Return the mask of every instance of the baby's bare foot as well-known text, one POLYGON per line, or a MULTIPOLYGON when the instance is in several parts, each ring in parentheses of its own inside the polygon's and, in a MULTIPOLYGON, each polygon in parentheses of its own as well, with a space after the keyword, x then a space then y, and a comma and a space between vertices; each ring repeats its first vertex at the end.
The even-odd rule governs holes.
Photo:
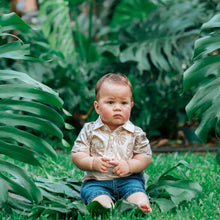
POLYGON ((139 210, 140 209, 144 212, 148 213, 152 212, 152 210, 150 206, 146 204, 143 204, 139 206, 139 210))

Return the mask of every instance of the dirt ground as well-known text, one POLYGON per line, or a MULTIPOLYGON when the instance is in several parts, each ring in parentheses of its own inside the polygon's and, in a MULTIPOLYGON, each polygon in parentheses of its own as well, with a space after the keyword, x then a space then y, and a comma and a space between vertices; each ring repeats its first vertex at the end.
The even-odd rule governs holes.
POLYGON ((176 140, 172 140, 161 138, 150 140, 150 144, 153 152, 157 153, 179 152, 190 152, 188 151, 197 152, 206 152, 208 151, 213 152, 217 152, 219 143, 219 141, 217 138, 213 138, 207 141, 207 144, 204 144, 197 139, 196 141, 189 140, 184 137, 176 140))

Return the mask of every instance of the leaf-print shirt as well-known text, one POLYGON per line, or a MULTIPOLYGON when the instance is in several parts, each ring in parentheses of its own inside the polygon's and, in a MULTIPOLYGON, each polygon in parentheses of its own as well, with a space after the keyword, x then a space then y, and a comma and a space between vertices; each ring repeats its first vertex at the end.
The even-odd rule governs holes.
MULTIPOLYGON (((128 120, 125 124, 119 127, 115 130, 113 132, 102 122, 100 116, 96 121, 87 123, 85 123, 76 140, 72 149, 73 152, 85 152, 94 157, 100 157, 104 156, 109 158, 113 158, 117 160, 124 159, 131 159, 135 153, 143 153, 151 155, 152 153, 149 142, 144 131, 140 128, 136 126, 128 120)), ((111 173, 103 173, 96 171, 86 171, 85 175, 83 180, 89 179, 106 180, 110 179, 117 178, 117 176, 111 173)))

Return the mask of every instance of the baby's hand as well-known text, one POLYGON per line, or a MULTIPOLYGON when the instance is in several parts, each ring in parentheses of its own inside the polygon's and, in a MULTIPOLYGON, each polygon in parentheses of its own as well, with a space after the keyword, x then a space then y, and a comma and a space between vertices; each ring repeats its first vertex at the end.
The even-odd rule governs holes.
POLYGON ((109 158, 103 157, 94 157, 93 162, 93 167, 92 165, 93 170, 105 173, 108 173, 108 168, 112 166, 109 164, 110 160, 109 158))
POLYGON ((113 170, 113 173, 117 175, 118 176, 122 177, 127 175, 130 171, 128 163, 127 164, 126 160, 122 160, 124 159, 118 161, 114 160, 109 163, 116 166, 115 167, 113 170))

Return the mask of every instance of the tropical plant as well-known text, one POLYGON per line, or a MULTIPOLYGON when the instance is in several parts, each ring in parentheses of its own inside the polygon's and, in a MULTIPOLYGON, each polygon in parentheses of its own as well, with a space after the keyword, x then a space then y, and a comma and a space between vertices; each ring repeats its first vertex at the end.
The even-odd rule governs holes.
POLYGON ((153 202, 157 204, 162 212, 166 212, 174 208, 179 206, 183 201, 190 201, 195 198, 199 197, 202 191, 202 188, 199 183, 193 181, 189 179, 183 169, 179 167, 184 166, 190 169, 190 165, 185 161, 179 161, 178 163, 171 168, 166 171, 157 178, 157 180, 147 187, 147 192, 152 198, 151 202, 153 202), (178 178, 170 174, 170 172, 176 169, 180 169, 178 170, 182 171, 183 176, 182 178, 178 178))
POLYGON ((43 21, 43 31, 53 49, 48 50, 50 54, 56 54, 57 65, 47 69, 53 72, 55 77, 45 81, 46 84, 58 90, 68 110, 77 114, 78 122, 71 121, 76 128, 81 126, 84 121, 80 122, 80 117, 91 121, 96 117, 94 113, 89 114, 94 96, 93 90, 95 83, 99 77, 108 72, 121 72, 129 76, 134 82, 134 91, 140 91, 141 97, 135 94, 135 104, 132 119, 140 126, 148 131, 149 136, 166 135, 170 130, 175 132, 179 121, 184 121, 184 105, 189 99, 184 94, 177 109, 176 103, 182 90, 182 84, 181 80, 182 68, 188 65, 193 50, 191 42, 199 35, 199 25, 209 16, 206 11, 205 4, 197 4, 193 1, 178 1, 174 4, 169 1, 165 3, 146 1, 113 1, 107 3, 96 2, 101 9, 96 14, 92 1, 81 1, 49 0, 40 2, 40 14, 43 21), (60 47, 59 41, 66 42, 68 38, 68 43, 74 46, 60 47), (157 103, 151 106, 152 99, 157 103), (173 94, 168 88, 174 88, 173 94), (161 105, 160 101, 164 99, 164 105, 161 105), (166 119, 172 123, 168 123, 162 119, 166 119), (82 7, 86 13, 81 11, 82 7), (66 32, 68 34, 57 34, 66 32))
POLYGON ((51 46, 56 49, 62 53, 64 57, 63 58, 67 60, 71 63, 76 57, 75 45, 73 39, 72 31, 70 27, 70 23, 71 21, 69 12, 68 1, 62 0, 56 0, 52 2, 50 1, 40 1, 40 10, 42 21, 42 29, 45 36, 48 40, 51 46))
POLYGON ((206 3, 198 4, 198 1, 187 1, 179 0, 177 1, 152 1, 156 4, 153 6, 151 1, 146 1, 138 11, 141 12, 145 9, 147 16, 141 16, 135 17, 133 11, 135 11, 140 4, 135 4, 136 1, 122 1, 118 4, 114 13, 112 21, 108 27, 99 33, 98 49, 102 55, 110 60, 111 56, 113 66, 109 63, 108 68, 119 72, 128 73, 129 77, 133 83, 135 103, 132 118, 137 124, 145 129, 150 137, 155 136, 164 136, 168 137, 177 131, 178 125, 186 120, 184 108, 189 99, 191 91, 187 93, 180 95, 182 91, 182 71, 190 64, 190 60, 193 53, 193 44, 190 42, 198 38, 200 25, 210 18, 210 10, 207 14, 206 3), (121 20, 125 22, 121 25, 117 22, 122 15, 121 20), (127 7, 133 8, 128 16, 127 7), (122 17, 129 17, 129 23, 122 17))
MULTIPOLYGON (((193 52, 193 41, 198 37, 201 24, 209 19, 214 12, 214 6, 207 11, 207 3, 197 0, 189 1, 179 0, 174 2, 169 0, 139 1, 83 1, 49 0, 40 2, 40 13, 42 20, 43 31, 45 37, 39 32, 42 39, 28 38, 33 44, 32 51, 47 60, 52 59, 49 67, 47 62, 41 66, 42 70, 40 74, 35 71, 40 69, 39 64, 26 66, 28 72, 34 69, 38 78, 42 75, 41 80, 47 85, 57 90, 64 101, 64 107, 75 115, 69 121, 75 128, 76 136, 85 120, 93 120, 97 117, 92 108, 94 96, 94 87, 97 80, 104 74, 110 72, 120 72, 128 75, 134 86, 134 92, 135 103, 132 113, 132 120, 147 131, 149 137, 160 136, 175 138, 178 126, 187 120, 184 108, 191 95, 191 89, 182 95, 182 72, 189 65, 193 52)), ((12 67, 17 70, 25 67, 17 63, 12 67)))
MULTIPOLYGON (((124 63, 129 61, 133 61, 137 63, 137 67, 140 72, 151 70, 155 67, 158 70, 167 72, 173 70, 177 72, 182 72, 182 65, 188 65, 192 52, 192 44, 188 43, 190 39, 194 39, 198 36, 200 24, 210 17, 208 13, 207 15, 205 4, 197 4, 197 1, 187 1, 179 0, 174 3, 170 1, 162 4, 152 5, 151 1, 145 1, 144 6, 135 2, 137 1, 130 1, 129 7, 133 9, 129 11, 133 16, 131 22, 121 24, 117 22, 119 19, 128 16, 126 11, 120 8, 126 9, 128 5, 127 1, 122 1, 116 8, 109 30, 111 32, 115 31, 115 26, 117 27, 118 35, 117 41, 107 42, 105 43, 109 46, 105 48, 103 41, 101 46, 111 53, 113 50, 108 50, 111 46, 115 48, 114 51, 118 51, 118 56, 120 62, 124 63), (138 18, 132 14, 134 9, 136 12, 139 5, 139 12, 145 10, 145 16, 138 18), (117 45, 118 50, 115 50, 117 45)), ((106 51, 103 48, 102 51, 106 51)))
MULTIPOLYGON (((51 140, 59 142, 63 140, 63 135, 61 128, 65 123, 63 118, 59 112, 62 108, 63 104, 62 100, 56 92, 47 86, 33 79, 25 73, 16 71, 9 69, 0 70, 0 162, 0 209, 10 210, 12 207, 16 209, 21 207, 24 202, 28 205, 39 203, 43 198, 40 189, 37 187, 32 178, 21 166, 16 165, 13 161, 22 161, 23 165, 28 164, 41 167, 41 160, 45 160, 48 156, 56 160, 56 153, 53 148, 51 140)), ((40 60, 29 56, 29 45, 23 42, 16 36, 10 33, 10 31, 17 30, 23 32, 27 31, 31 28, 14 13, 9 14, 0 15, 0 40, 1 44, 0 49, 0 57, 3 59, 22 59, 35 61, 40 60)))
MULTIPOLYGON (((202 25, 201 29, 200 38, 196 40, 195 45, 193 60, 193 65, 188 68, 184 73, 184 91, 193 88, 195 92, 193 97, 186 107, 186 111, 188 116, 190 120, 194 118, 200 118, 200 123, 198 127, 195 132, 202 142, 206 143, 209 134, 213 134, 214 131, 216 136, 219 140, 220 136, 220 114, 219 116, 220 108, 220 56, 219 52, 220 50, 220 46, 219 42, 220 38, 220 14, 216 14, 212 19, 202 25)), ((217 155, 217 160, 220 165, 220 144, 219 149, 217 155)))

